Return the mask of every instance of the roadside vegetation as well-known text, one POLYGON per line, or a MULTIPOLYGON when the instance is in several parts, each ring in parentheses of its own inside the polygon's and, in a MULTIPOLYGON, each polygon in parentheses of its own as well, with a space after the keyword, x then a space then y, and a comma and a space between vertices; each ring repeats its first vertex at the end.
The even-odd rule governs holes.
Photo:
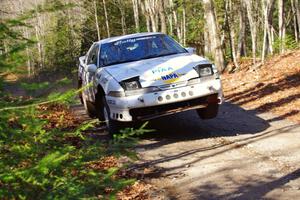
POLYGON ((136 177, 132 174, 126 171, 126 166, 137 158, 133 150, 132 150, 137 141, 136 136, 145 133, 144 126, 137 130, 129 129, 124 131, 122 135, 116 136, 112 141, 106 141, 100 140, 85 132, 89 129, 97 125, 98 121, 92 120, 83 122, 70 111, 69 106, 73 102, 76 92, 71 91, 56 97, 50 98, 45 102, 40 102, 41 99, 34 98, 35 103, 31 103, 33 99, 29 100, 18 99, 2 93, 0 103, 0 199, 44 199, 113 198, 121 198, 130 193, 136 198, 140 196, 147 198, 148 186, 142 183, 136 182, 136 177), (16 107, 21 101, 23 106, 16 107), (29 105, 25 101, 30 101, 29 105))

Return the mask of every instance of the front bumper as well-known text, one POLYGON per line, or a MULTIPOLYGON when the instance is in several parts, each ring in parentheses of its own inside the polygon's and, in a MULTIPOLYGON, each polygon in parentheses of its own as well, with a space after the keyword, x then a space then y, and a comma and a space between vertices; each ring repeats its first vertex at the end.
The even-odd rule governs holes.
POLYGON ((180 112, 195 109, 206 107, 209 101, 215 101, 222 104, 223 99, 221 81, 218 79, 208 81, 199 83, 192 85, 176 88, 169 89, 162 91, 131 96, 123 97, 115 97, 107 96, 107 102, 110 108, 111 119, 119 121, 128 122, 138 120, 147 120, 162 116, 180 112))

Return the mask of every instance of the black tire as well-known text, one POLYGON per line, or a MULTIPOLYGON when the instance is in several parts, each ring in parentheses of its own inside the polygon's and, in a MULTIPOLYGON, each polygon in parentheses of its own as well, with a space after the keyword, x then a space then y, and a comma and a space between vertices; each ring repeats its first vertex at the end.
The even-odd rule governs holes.
POLYGON ((94 118, 97 117, 95 110, 95 106, 90 102, 85 99, 83 95, 82 98, 83 103, 86 113, 90 118, 94 118))
POLYGON ((110 116, 110 110, 108 105, 107 104, 105 97, 102 97, 102 103, 103 115, 102 115, 106 124, 108 133, 109 133, 110 138, 112 138, 114 134, 120 134, 120 131, 126 127, 126 123, 113 120, 110 116))
POLYGON ((197 112, 200 118, 205 120, 206 119, 212 119, 216 117, 217 117, 219 108, 219 104, 215 103, 214 104, 210 104, 205 108, 203 108, 197 109, 197 112))
MULTIPOLYGON (((82 94, 82 92, 80 92, 79 91, 78 96, 82 105, 84 104, 82 94)), ((78 80, 78 89, 81 89, 82 87, 82 81, 80 80, 78 80)))
POLYGON ((100 94, 97 94, 95 100, 95 109, 97 114, 97 118, 98 118, 100 122, 104 122, 105 121, 104 112, 104 102, 103 98, 105 97, 98 95, 100 94))

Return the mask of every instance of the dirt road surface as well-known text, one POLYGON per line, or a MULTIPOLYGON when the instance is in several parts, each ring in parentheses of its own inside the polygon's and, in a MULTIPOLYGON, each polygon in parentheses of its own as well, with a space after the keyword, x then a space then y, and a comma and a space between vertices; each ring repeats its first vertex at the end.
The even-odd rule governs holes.
POLYGON ((137 166, 147 174, 146 179, 159 188, 162 188, 165 194, 165 199, 180 199, 184 200, 195 199, 300 199, 300 125, 275 117, 270 114, 257 114, 253 111, 246 111, 235 105, 226 102, 221 108, 219 116, 215 119, 206 121, 200 120, 195 111, 191 111, 154 120, 150 122, 148 128, 157 130, 155 132, 143 137, 136 150, 141 158, 137 166))

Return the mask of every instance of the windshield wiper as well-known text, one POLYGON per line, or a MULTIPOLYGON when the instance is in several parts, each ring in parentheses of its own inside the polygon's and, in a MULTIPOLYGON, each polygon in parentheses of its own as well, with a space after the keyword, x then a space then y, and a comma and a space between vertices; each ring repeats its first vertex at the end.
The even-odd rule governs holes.
POLYGON ((178 54, 178 52, 172 52, 174 53, 163 54, 160 56, 166 56, 178 54))
POLYGON ((143 58, 141 59, 147 59, 159 57, 167 56, 171 55, 178 54, 178 52, 174 52, 172 53, 162 54, 150 55, 143 58))
POLYGON ((141 58, 143 59, 147 59, 159 57, 161 56, 157 54, 155 55, 151 55, 141 58))
POLYGON ((108 66, 115 65, 119 64, 131 62, 137 61, 139 60, 133 59, 131 60, 121 61, 109 63, 104 66, 108 66))

